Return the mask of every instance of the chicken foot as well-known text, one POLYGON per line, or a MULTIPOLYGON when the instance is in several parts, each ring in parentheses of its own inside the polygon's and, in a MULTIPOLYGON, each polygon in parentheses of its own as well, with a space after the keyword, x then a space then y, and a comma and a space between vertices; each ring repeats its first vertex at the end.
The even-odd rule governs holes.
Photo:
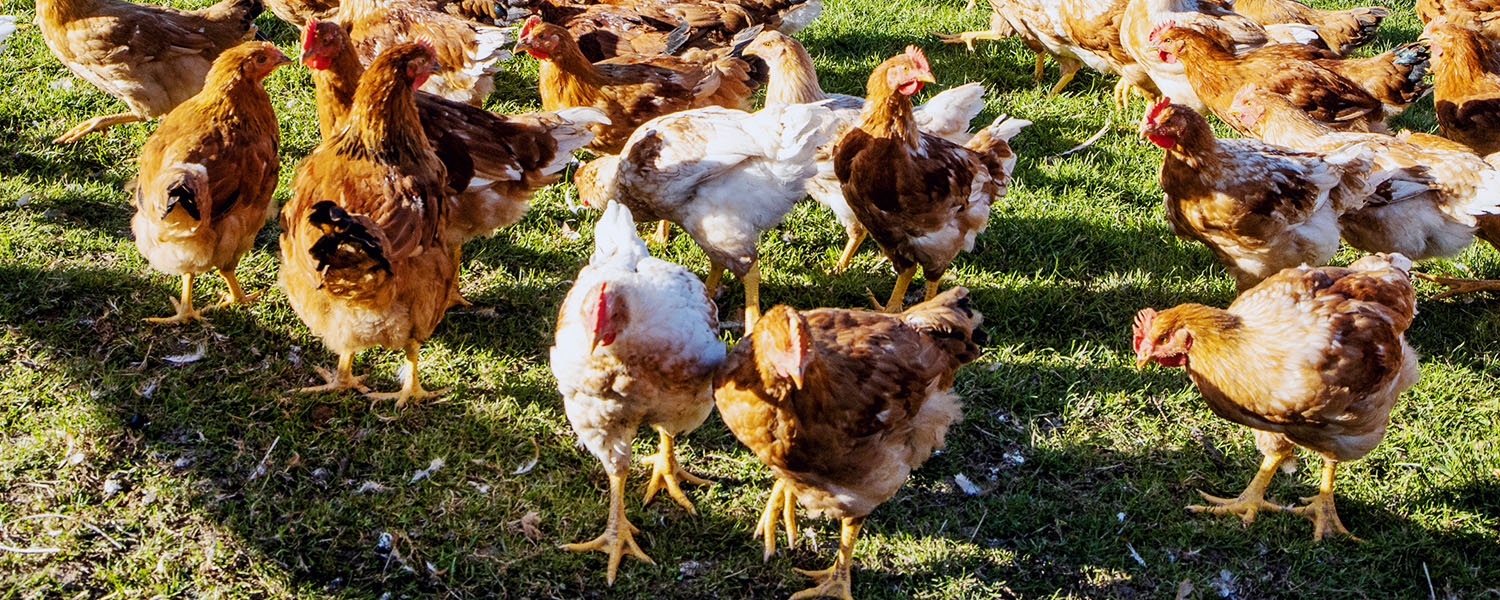
POLYGON ((409 340, 404 348, 408 370, 407 376, 400 391, 385 393, 365 392, 365 396, 375 402, 387 400, 396 400, 396 410, 403 409, 408 400, 419 400, 437 396, 447 393, 452 388, 446 388, 430 391, 423 388, 420 383, 418 375, 418 366, 420 343, 415 340, 409 340))
POLYGON ((893 314, 901 312, 903 308, 904 297, 918 266, 914 265, 901 272, 900 272, 891 296, 885 307, 885 312, 893 314))
POLYGON ((758 261, 753 263, 749 271, 741 278, 745 288, 745 335, 752 333, 754 324, 759 320, 761 313, 759 299, 759 285, 761 276, 758 261))
POLYGON ((716 295, 717 290, 720 285, 725 268, 724 266, 716 262, 711 261, 709 273, 705 282, 706 293, 709 299, 713 299, 716 295))
POLYGON ((945 43, 952 44, 964 44, 970 52, 975 51, 974 42, 980 40, 1004 40, 1011 36, 998 33, 993 30, 984 30, 982 31, 974 31, 951 34, 934 33, 935 36, 945 43))
POLYGON ((249 295, 245 294, 236 277, 233 270, 217 269, 218 274, 225 280, 228 291, 221 299, 219 303, 204 310, 216 309, 236 304, 249 304, 255 302, 260 296, 259 292, 249 295))
POLYGON ((671 238, 671 221, 665 220, 659 220, 652 241, 657 244, 665 244, 669 242, 671 238))
POLYGON ((643 552, 632 536, 640 531, 628 521, 624 513, 624 493, 625 474, 610 474, 610 505, 605 531, 595 539, 588 542, 561 545, 563 549, 575 552, 600 551, 609 555, 607 570, 607 583, 612 586, 617 574, 618 568, 624 553, 628 552, 633 557, 649 564, 655 564, 653 560, 643 552))
POLYGON ((301 393, 310 393, 334 391, 339 391, 347 389, 354 389, 362 393, 369 393, 369 388, 363 384, 364 376, 353 376, 352 369, 353 353, 340 353, 336 372, 332 372, 322 367, 313 367, 325 381, 324 385, 305 387, 295 390, 301 393))
MULTIPOLYGON (((455 306, 466 307, 471 307, 474 305, 462 295, 459 284, 459 278, 455 277, 449 299, 449 309, 455 306)), ((461 248, 455 247, 452 253, 455 265, 462 265, 461 248)))
POLYGON ((148 120, 145 117, 128 112, 94 117, 78 124, 62 135, 54 139, 51 143, 71 143, 79 140, 91 133, 109 128, 115 125, 148 120))
POLYGON ((680 505, 691 514, 696 514, 694 505, 681 490, 679 480, 696 485, 713 485, 713 481, 696 476, 683 469, 675 456, 674 437, 658 427, 659 437, 658 453, 642 458, 643 462, 652 466, 653 470, 642 504, 649 504, 657 492, 663 489, 680 505))
POLYGON ((1449 289, 1433 297, 1432 300, 1438 300, 1453 296, 1481 291, 1491 291, 1500 290, 1500 280, 1481 280, 1458 278, 1440 277, 1427 274, 1413 272, 1415 276, 1422 279, 1447 286, 1449 289))
POLYGON ((1236 498, 1223 498, 1210 495, 1200 490, 1199 494, 1211 505, 1191 505, 1186 508, 1194 513, 1207 512, 1214 514, 1238 514, 1246 526, 1250 525, 1260 510, 1275 511, 1286 510, 1285 507, 1265 501, 1264 495, 1267 488, 1280 464, 1290 457, 1290 454, 1271 454, 1265 456, 1259 470, 1244 491, 1236 498))
POLYGON ((1314 524, 1314 541, 1321 541, 1326 534, 1331 532, 1346 535, 1355 540, 1360 541, 1358 537, 1353 536, 1341 522, 1337 514, 1333 489, 1337 461, 1325 458, 1322 471, 1319 494, 1301 499, 1306 505, 1288 509, 1289 511, 1309 518, 1314 524))
POLYGON ((797 592, 791 596, 792 600, 821 597, 832 597, 847 600, 853 600, 851 593, 852 583, 852 553, 860 531, 864 517, 842 518, 840 546, 834 563, 829 569, 813 571, 798 569, 794 570, 813 579, 817 583, 814 587, 797 592))
MULTIPOLYGON (((1061 58, 1059 60, 1061 75, 1059 81, 1048 91, 1048 96, 1055 96, 1061 92, 1073 79, 1082 66, 1082 62, 1075 59, 1061 58)), ((1039 60, 1042 55, 1038 55, 1039 60)))
POLYGON ((868 231, 861 227, 858 233, 850 237, 833 271, 835 273, 841 273, 845 271, 862 244, 868 235, 868 231))
POLYGON ((775 553, 776 545, 775 541, 777 521, 780 516, 787 536, 787 546, 790 550, 795 547, 796 533, 796 497, 783 481, 777 478, 770 492, 766 506, 751 537, 763 537, 763 561, 767 561, 775 553))
POLYGON ((192 294, 195 275, 190 273, 181 276, 181 299, 172 298, 172 303, 176 311, 175 315, 168 317, 151 317, 144 319, 148 322, 160 324, 179 324, 194 320, 202 320, 204 310, 195 310, 192 294))

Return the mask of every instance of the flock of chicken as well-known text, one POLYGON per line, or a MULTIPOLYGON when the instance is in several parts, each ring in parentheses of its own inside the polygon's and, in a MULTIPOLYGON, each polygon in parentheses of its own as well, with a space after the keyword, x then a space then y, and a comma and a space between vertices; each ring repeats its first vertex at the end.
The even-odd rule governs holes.
MULTIPOLYGON (((795 597, 850 596, 852 549, 865 516, 892 496, 961 415, 953 373, 978 355, 985 338, 965 288, 937 291, 945 270, 988 224, 991 202, 1003 196, 1017 157, 1007 142, 1029 122, 1004 116, 971 134, 985 88, 971 82, 914 107, 910 98, 935 79, 924 52, 910 45, 871 72, 865 98, 826 94, 795 32, 818 15, 821 0, 516 0, 530 15, 517 29, 504 6, 466 0, 266 0, 274 14, 302 28, 301 63, 313 71, 322 143, 300 164, 279 217, 282 285, 295 312, 340 358, 311 392, 353 389, 398 405, 434 395, 418 378, 419 347, 455 303, 462 243, 519 221, 537 189, 559 180, 579 149, 599 154, 573 177, 583 203, 605 210, 595 229, 596 250, 562 303, 550 360, 573 429, 610 475, 610 506, 604 534, 568 549, 605 551, 611 584, 625 553, 649 563, 623 510, 632 439, 643 423, 660 433, 645 501, 662 489, 692 513, 681 483, 708 483, 682 469, 672 448, 676 437, 701 425, 713 410, 776 476, 756 532, 769 558, 781 526, 794 544, 796 505, 841 519, 843 535, 835 563, 795 597), (872 236, 899 276, 884 310, 759 308, 757 240, 808 195, 831 208, 850 236, 838 269, 872 236), (493 87, 494 64, 513 48, 540 60, 541 113, 502 116, 479 107, 493 87), (712 260, 707 286, 685 267, 651 257, 635 222, 681 226, 712 260), (373 394, 351 370, 354 353, 374 346, 404 349, 409 368, 399 392, 373 394), (725 269, 746 285, 745 334, 729 352, 721 342, 714 295, 725 269), (903 311, 907 286, 921 267, 925 301, 903 311), (765 107, 748 113, 750 95, 762 87, 765 107)), ((1417 381, 1416 356, 1402 336, 1415 315, 1411 260, 1455 254, 1477 237, 1500 243, 1500 158, 1480 156, 1500 149, 1500 56, 1493 55, 1500 11, 1473 0, 1422 0, 1423 39, 1371 58, 1340 58, 1373 38, 1386 8, 1322 12, 1282 0, 992 0, 991 29, 942 37, 953 43, 1018 36, 1029 48, 1063 62, 1062 90, 1081 65, 1121 75, 1113 97, 1124 106, 1134 89, 1149 100, 1140 134, 1166 151, 1160 180, 1172 229, 1207 246, 1233 275, 1242 294, 1227 310, 1193 304, 1137 314, 1133 342, 1138 365, 1185 366, 1216 414, 1251 428, 1266 459, 1244 494, 1189 508, 1252 519, 1261 510, 1292 510, 1314 520, 1316 537, 1345 530, 1333 505, 1333 477, 1337 462, 1360 458, 1381 441, 1395 398, 1417 381), (1325 459, 1320 493, 1295 509, 1264 500, 1265 485, 1298 445, 1325 459), (1384 121, 1432 90, 1444 136, 1388 133, 1384 121), (1342 240, 1373 254, 1346 268, 1324 267, 1342 240), (1216 139, 1203 112, 1256 139, 1216 139)), ((261 80, 290 59, 270 43, 248 42, 261 0, 226 0, 194 13, 116 0, 38 0, 38 20, 47 46, 71 71, 127 104, 130 111, 88 119, 57 138, 66 143, 119 123, 162 117, 140 154, 132 231, 152 267, 183 278, 172 324, 203 318, 193 302, 193 278, 214 269, 227 281, 227 304, 250 302, 234 278, 235 267, 270 214, 279 169, 277 120, 261 80)), ((1443 279, 1458 291, 1495 287, 1494 283, 1443 279)))

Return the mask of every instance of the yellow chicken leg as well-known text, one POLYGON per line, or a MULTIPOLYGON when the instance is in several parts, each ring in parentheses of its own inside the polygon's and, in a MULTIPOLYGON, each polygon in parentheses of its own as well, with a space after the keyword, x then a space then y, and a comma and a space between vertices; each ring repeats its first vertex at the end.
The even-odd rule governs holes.
POLYGON ((849 238, 845 248, 841 254, 834 269, 833 273, 841 273, 845 271, 868 234, 867 230, 860 228, 859 232, 849 238))
POLYGON ((680 488, 679 480, 696 485, 713 485, 713 481, 693 475, 682 468, 675 455, 674 438, 663 430, 657 427, 659 435, 659 444, 657 453, 643 458, 643 462, 651 465, 653 470, 642 504, 649 504, 657 492, 664 488, 673 499, 691 514, 696 514, 695 507, 680 488))
POLYGON ((891 296, 885 308, 885 312, 894 314, 901 312, 903 308, 904 298, 908 287, 918 267, 914 265, 901 272, 900 272, 891 296))
POLYGON ((778 478, 774 484, 770 492, 766 506, 751 537, 762 537, 764 551, 763 560, 768 560, 775 553, 776 545, 775 539, 777 522, 779 516, 786 531, 788 549, 794 548, 796 537, 796 498, 788 486, 778 478))
POLYGON ((794 570, 813 579, 816 583, 814 587, 797 592, 791 596, 791 600, 822 597, 829 597, 852 600, 852 553, 860 531, 864 517, 844 518, 841 523, 841 538, 837 556, 833 566, 824 570, 811 571, 799 569, 794 570))
POLYGON ((1326 534, 1331 532, 1350 536, 1353 540, 1360 541, 1341 523, 1336 510, 1333 488, 1337 461, 1325 458, 1323 466, 1319 493, 1315 496, 1301 499, 1307 503, 1303 506, 1287 509, 1291 512, 1308 517, 1314 524, 1314 541, 1321 541, 1326 534))
POLYGON ((414 340, 408 340, 405 350, 408 371, 406 379, 401 390, 397 392, 383 393, 365 392, 366 397, 375 402, 387 400, 396 400, 396 409, 401 410, 409 400, 419 400, 441 395, 448 392, 452 388, 446 388, 433 391, 426 390, 421 386, 418 375, 418 364, 420 343, 414 340))
POLYGON ((746 302, 745 311, 745 334, 748 335, 753 331, 753 327, 761 315, 758 291, 761 277, 757 261, 751 267, 742 279, 745 289, 746 302))
POLYGON ((353 353, 340 354, 336 372, 331 372, 322 367, 315 367, 316 371, 323 377, 326 383, 322 385, 301 388, 295 391, 303 393, 309 393, 333 391, 340 391, 346 389, 354 389, 362 393, 369 393, 369 388, 363 384, 363 376, 356 377, 352 373, 352 367, 353 353))
POLYGON ((1459 278, 1439 277, 1423 273, 1413 273, 1416 277, 1444 285, 1449 289, 1433 297, 1433 301, 1453 296, 1481 291, 1487 291, 1500 290, 1500 280, 1480 280, 1459 278))
POLYGON ((1033 83, 1040 82, 1044 75, 1045 71, 1045 55, 1039 52, 1035 52, 1034 70, 1033 77, 1033 83))
POLYGON ((671 222, 666 220, 659 220, 652 241, 657 244, 665 244, 669 242, 671 238, 671 222))
MULTIPOLYGON (((1080 61, 1069 59, 1060 59, 1061 76, 1058 82, 1049 90, 1048 95, 1053 96, 1058 94, 1071 82, 1082 65, 1080 61)), ((1038 55, 1039 59, 1042 56, 1038 55)))
POLYGON ((170 317, 154 317, 144 319, 148 322, 162 324, 179 324, 196 319, 201 320, 203 312, 194 308, 192 293, 195 276, 191 274, 184 274, 181 279, 181 299, 171 299, 177 313, 170 317))
POLYGON ((924 298, 924 302, 932 300, 938 293, 940 282, 938 281, 927 281, 925 285, 924 298))
POLYGON ((1186 508, 1193 512, 1208 512, 1214 514, 1238 514, 1245 525, 1251 524, 1260 510, 1274 511, 1285 510, 1285 507, 1268 502, 1264 498, 1265 491, 1280 464, 1291 455, 1284 454, 1265 455, 1259 470, 1245 490, 1236 498, 1230 499, 1213 496, 1200 491, 1200 495, 1212 505, 1191 505, 1186 508))
POLYGON ((259 298, 260 293, 249 295, 245 294, 232 270, 218 269, 218 273, 225 281, 228 291, 225 298, 224 296, 219 303, 210 308, 216 309, 236 304, 249 304, 254 302, 259 298))
POLYGON ((945 43, 952 44, 963 43, 971 53, 974 51, 974 42, 980 40, 1000 40, 1008 38, 1010 36, 1000 34, 992 30, 986 30, 982 31, 973 31, 954 34, 948 34, 934 33, 935 36, 945 43))
POLYGON ((76 142, 91 133, 109 128, 115 125, 143 121, 147 118, 131 113, 118 113, 94 117, 78 124, 62 135, 54 139, 52 143, 67 143, 76 142))
MULTIPOLYGON (((456 306, 467 307, 471 307, 474 305, 464 297, 459 287, 459 279, 455 276, 449 300, 449 308, 456 306)), ((461 252, 461 247, 455 247, 452 252, 453 258, 455 265, 462 265, 461 252)))
POLYGON ((617 574, 619 564, 625 552, 637 559, 650 564, 655 564, 653 560, 641 550, 632 535, 638 531, 627 519, 624 513, 624 498, 623 494, 625 475, 610 475, 610 505, 605 531, 598 537, 588 542, 561 545, 564 549, 576 552, 582 552, 598 550, 609 555, 607 570, 607 583, 612 586, 617 574))
POLYGON ((706 292, 709 299, 713 299, 721 282, 725 267, 719 263, 711 261, 709 274, 705 282, 706 292))

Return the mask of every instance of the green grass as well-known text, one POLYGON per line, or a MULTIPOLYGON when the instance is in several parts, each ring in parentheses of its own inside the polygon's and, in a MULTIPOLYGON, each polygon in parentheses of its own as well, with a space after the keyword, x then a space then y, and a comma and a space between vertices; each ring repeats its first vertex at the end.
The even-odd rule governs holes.
MULTIPOLYGON (((266 292, 259 304, 212 313, 210 322, 169 329, 141 322, 167 312, 178 282, 148 269, 127 234, 133 159, 154 124, 127 125, 68 147, 47 142, 79 120, 124 106, 69 75, 29 27, 16 35, 0 59, 0 346, 7 366, 0 383, 0 545, 58 549, 41 555, 0 551, 0 598, 45 598, 710 597, 782 598, 806 585, 790 568, 821 568, 831 561, 835 527, 804 518, 817 540, 763 562, 750 536, 771 476, 715 419, 684 439, 685 464, 721 483, 689 491, 700 512, 692 517, 668 501, 641 508, 642 470, 631 479, 628 511, 657 567, 627 560, 613 589, 605 588, 602 555, 565 553, 556 544, 592 538, 603 525, 606 479, 598 463, 576 446, 545 363, 558 303, 590 250, 593 214, 567 211, 561 186, 544 191, 523 223, 465 247, 463 292, 484 309, 451 313, 423 350, 425 383, 455 387, 443 400, 395 411, 351 395, 297 395, 285 390, 314 383, 313 367, 334 360, 276 291, 275 225, 267 225, 239 271, 248 290, 266 292), (424 481, 407 483, 436 457, 447 463, 424 481), (204 359, 179 366, 165 359, 201 348, 204 359)), ((1340 473, 1338 499, 1344 522, 1366 541, 1311 542, 1310 522, 1289 514, 1264 515, 1248 529, 1231 517, 1186 514, 1197 489, 1232 496, 1246 483, 1259 459, 1246 430, 1213 417, 1181 371, 1133 368, 1127 338, 1136 310, 1193 301, 1225 306, 1234 296, 1229 278, 1203 247, 1174 238, 1163 220, 1155 177, 1162 154, 1133 135, 1142 105, 1115 111, 1107 99, 1114 78, 1084 71, 1061 97, 1044 97, 1057 68, 1040 85, 1030 82, 1030 57, 1016 40, 986 44, 976 53, 935 43, 926 33, 981 27, 983 12, 962 13, 958 0, 831 0, 823 18, 801 35, 831 91, 859 93, 872 66, 910 42, 927 48, 942 88, 977 79, 991 88, 984 122, 1005 111, 1037 122, 1014 142, 1022 157, 1008 197, 996 203, 990 228, 952 270, 950 285, 968 285, 991 333, 992 347, 957 379, 967 409, 948 446, 869 520, 856 554, 855 594, 862 598, 1170 598, 1187 580, 1195 598, 1397 598, 1500 597, 1500 414, 1500 322, 1491 296, 1424 303, 1409 338, 1422 355, 1423 380, 1397 404, 1385 443, 1340 473), (1109 123, 1098 144, 1065 158, 1048 160, 1109 123), (961 473, 983 491, 968 497, 954 483, 961 473)), ((844 275, 825 274, 843 245, 841 228, 818 206, 803 206, 765 239, 765 303, 799 306, 864 306, 867 288, 883 298, 895 277, 869 244, 844 275)), ((291 66, 269 78, 283 133, 283 202, 294 166, 317 142, 308 71, 291 66)), ((491 108, 522 111, 537 106, 534 61, 515 58, 502 75, 491 108)), ((1495 250, 1476 247, 1424 269, 1500 277, 1495 250)), ((394 389, 397 352, 370 351, 355 365, 381 389, 394 389)), ((1409 2, 1398 2, 1376 50, 1415 38, 1418 28, 1409 2)), ((1286 503, 1315 491, 1315 468, 1275 481, 1270 494, 1286 503)), ((708 260, 680 234, 660 254, 703 272, 708 260)), ((267 14, 260 27, 291 54, 296 32, 267 14)), ((741 287, 732 281, 721 303, 725 320, 738 320, 741 287)), ((1431 130, 1431 103, 1423 102, 1398 124, 1431 130)), ((0 12, 31 17, 30 1, 0 0, 0 12)), ((213 280, 199 289, 200 302, 223 288, 213 280)))

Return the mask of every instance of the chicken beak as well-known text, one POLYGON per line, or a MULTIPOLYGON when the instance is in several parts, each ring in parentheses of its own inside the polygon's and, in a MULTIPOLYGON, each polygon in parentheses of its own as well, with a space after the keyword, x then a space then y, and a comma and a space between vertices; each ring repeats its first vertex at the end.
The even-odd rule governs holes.
POLYGON ((1139 355, 1136 357, 1135 364, 1136 370, 1139 371, 1143 370, 1146 365, 1150 363, 1150 356, 1139 355))
POLYGON ((798 390, 802 389, 804 381, 803 373, 800 370, 789 375, 798 390))
POLYGON ((934 84, 936 83, 934 76, 930 73, 925 72, 918 75, 917 81, 925 83, 934 84))

